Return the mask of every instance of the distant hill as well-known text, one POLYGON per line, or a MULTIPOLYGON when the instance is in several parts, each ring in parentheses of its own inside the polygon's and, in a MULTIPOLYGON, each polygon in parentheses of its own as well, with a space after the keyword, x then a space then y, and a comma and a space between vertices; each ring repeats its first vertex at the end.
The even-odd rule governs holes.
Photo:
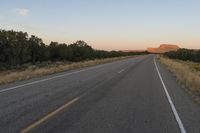
POLYGON ((168 44, 162 44, 157 48, 148 48, 147 51, 151 53, 163 53, 171 51, 176 51, 180 48, 179 47, 178 45, 168 44))
POLYGON ((159 44, 161 45, 157 48, 149 48, 146 50, 121 50, 124 52, 143 52, 148 51, 150 53, 163 53, 171 51, 177 51, 180 47, 178 45, 170 44, 159 44))

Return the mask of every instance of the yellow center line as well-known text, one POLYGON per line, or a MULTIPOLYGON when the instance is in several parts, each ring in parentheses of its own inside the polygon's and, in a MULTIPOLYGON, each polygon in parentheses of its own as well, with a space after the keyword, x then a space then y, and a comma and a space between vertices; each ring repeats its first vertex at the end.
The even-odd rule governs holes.
POLYGON ((45 116, 32 124, 21 130, 20 133, 26 133, 35 128, 39 125, 46 121, 52 117, 66 108, 70 106, 70 105, 80 99, 78 98, 80 97, 77 97, 73 99, 67 103, 63 105, 54 111, 45 116))

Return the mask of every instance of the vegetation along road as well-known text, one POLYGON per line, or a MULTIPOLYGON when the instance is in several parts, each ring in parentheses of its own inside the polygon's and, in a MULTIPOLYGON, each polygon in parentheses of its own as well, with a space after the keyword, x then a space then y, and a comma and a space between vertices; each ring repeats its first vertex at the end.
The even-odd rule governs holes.
POLYGON ((104 64, 98 65, 77 70, 68 71, 32 79, 24 81, 20 81, 0 86, 0 132, 5 133, 10 133, 19 132, 24 133, 31 132, 35 133, 40 132, 63 133, 123 133, 183 133, 200 133, 200 106, 195 103, 190 97, 177 83, 175 77, 162 65, 158 62, 154 55, 144 55, 104 64))

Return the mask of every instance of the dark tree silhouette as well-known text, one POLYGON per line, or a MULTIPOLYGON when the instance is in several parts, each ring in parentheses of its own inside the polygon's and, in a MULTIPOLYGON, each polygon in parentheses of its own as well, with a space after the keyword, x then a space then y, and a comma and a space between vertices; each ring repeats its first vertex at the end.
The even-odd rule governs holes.
MULTIPOLYGON (((42 39, 37 37, 37 36, 32 35, 29 37, 27 33, 21 31, 19 32, 11 30, 8 31, 4 30, 0 30, 0 70, 5 69, 15 68, 19 68, 23 65, 28 63, 32 63, 33 65, 44 62, 45 61, 80 61, 98 58, 104 58, 115 57, 132 55, 141 54, 147 54, 147 52, 132 52, 112 51, 96 50, 94 49, 85 42, 81 40, 78 41, 74 43, 68 45, 64 43, 60 44, 57 42, 52 42, 48 45, 45 45, 42 40, 42 39)), ((198 55, 197 57, 195 53, 195 60, 199 60, 199 56, 198 55)), ((199 55, 199 52, 197 52, 198 54, 199 55)))
POLYGON ((185 49, 179 49, 176 51, 171 51, 164 54, 166 56, 173 59, 178 59, 186 61, 188 60, 189 61, 200 62, 200 50, 185 49))

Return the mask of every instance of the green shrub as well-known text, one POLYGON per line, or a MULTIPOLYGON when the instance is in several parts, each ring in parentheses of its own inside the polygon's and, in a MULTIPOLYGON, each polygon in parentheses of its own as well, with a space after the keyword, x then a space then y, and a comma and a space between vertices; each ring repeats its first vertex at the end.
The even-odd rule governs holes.
POLYGON ((186 61, 200 62, 200 50, 185 49, 179 49, 176 51, 172 51, 164 53, 164 55, 172 59, 178 59, 186 61))

